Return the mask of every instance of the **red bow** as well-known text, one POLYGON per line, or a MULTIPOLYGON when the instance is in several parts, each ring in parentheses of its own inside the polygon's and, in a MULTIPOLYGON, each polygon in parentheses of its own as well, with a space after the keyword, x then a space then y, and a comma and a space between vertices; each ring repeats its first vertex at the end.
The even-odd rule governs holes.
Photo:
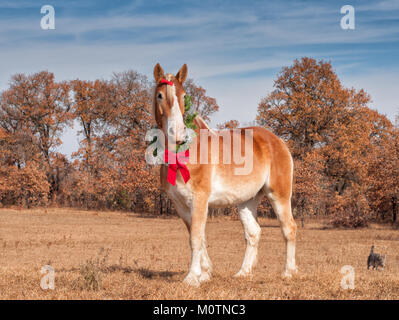
POLYGON ((190 174, 188 169, 186 165, 189 159, 189 149, 178 153, 177 154, 166 149, 165 150, 164 157, 165 163, 168 163, 168 171, 167 180, 170 184, 175 185, 176 183, 177 170, 179 169, 185 183, 190 179, 190 174), (171 163, 169 163, 169 160, 172 160, 171 163))
POLYGON ((169 81, 165 79, 161 79, 160 83, 165 83, 171 86, 173 86, 173 82, 171 81, 169 81))

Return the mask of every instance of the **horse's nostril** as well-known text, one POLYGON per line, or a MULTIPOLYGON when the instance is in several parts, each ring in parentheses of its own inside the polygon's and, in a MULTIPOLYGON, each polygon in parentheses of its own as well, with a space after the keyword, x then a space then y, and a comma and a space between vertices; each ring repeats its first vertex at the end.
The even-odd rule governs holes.
POLYGON ((174 135, 174 128, 172 127, 170 127, 168 131, 169 131, 169 135, 174 135))

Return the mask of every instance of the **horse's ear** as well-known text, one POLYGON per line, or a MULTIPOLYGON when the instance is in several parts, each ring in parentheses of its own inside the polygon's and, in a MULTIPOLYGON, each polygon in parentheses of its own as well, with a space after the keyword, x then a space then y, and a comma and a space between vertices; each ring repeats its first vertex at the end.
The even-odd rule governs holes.
POLYGON ((154 68, 154 78, 157 84, 161 79, 165 78, 164 77, 164 71, 162 67, 161 67, 159 63, 158 62, 154 68))
POLYGON ((215 131, 209 127, 205 121, 203 120, 201 116, 197 115, 194 119, 193 121, 197 128, 196 130, 200 130, 202 129, 209 130, 209 132, 210 134, 215 136, 217 135, 215 131))
POLYGON ((195 120, 193 120, 196 125, 199 129, 206 129, 211 130, 204 120, 203 120, 201 116, 197 115, 194 119, 195 120))
POLYGON ((182 84, 183 84, 187 77, 188 72, 187 67, 187 66, 188 65, 184 64, 176 75, 176 79, 182 84))

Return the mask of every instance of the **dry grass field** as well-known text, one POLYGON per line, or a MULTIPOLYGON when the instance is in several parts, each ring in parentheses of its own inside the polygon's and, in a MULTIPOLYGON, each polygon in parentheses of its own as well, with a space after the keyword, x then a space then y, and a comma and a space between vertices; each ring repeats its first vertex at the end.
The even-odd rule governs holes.
POLYGON ((284 265, 284 244, 277 220, 260 219, 262 230, 258 264, 251 279, 236 279, 231 276, 239 269, 243 256, 245 245, 240 221, 225 217, 208 220, 207 230, 209 253, 214 266, 213 278, 198 289, 187 287, 182 282, 189 265, 190 254, 186 229, 183 223, 176 218, 146 218, 125 213, 82 211, 63 209, 52 209, 22 210, 0 209, 0 299, 7 299, 399 299, 399 231, 386 227, 374 225, 368 229, 358 230, 324 230, 319 222, 308 223, 304 228, 298 228, 297 255, 299 275, 289 280, 282 279, 280 275, 284 265), (376 245, 376 252, 387 253, 387 266, 384 271, 369 271, 365 266, 371 243, 376 245), (42 266, 48 264, 55 268, 55 290, 43 290, 40 286, 42 266), (341 267, 348 264, 355 268, 355 290, 345 290, 341 288, 341 267))

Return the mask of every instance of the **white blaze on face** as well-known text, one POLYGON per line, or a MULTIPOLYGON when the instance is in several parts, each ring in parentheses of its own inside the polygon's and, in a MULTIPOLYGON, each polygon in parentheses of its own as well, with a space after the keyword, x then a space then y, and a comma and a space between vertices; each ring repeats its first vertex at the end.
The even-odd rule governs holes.
POLYGON ((176 94, 175 86, 167 85, 167 95, 173 99, 173 105, 171 109, 171 112, 169 116, 166 120, 166 125, 168 138, 170 139, 173 144, 180 140, 180 142, 184 141, 185 135, 185 127, 182 112, 181 112, 176 94))

